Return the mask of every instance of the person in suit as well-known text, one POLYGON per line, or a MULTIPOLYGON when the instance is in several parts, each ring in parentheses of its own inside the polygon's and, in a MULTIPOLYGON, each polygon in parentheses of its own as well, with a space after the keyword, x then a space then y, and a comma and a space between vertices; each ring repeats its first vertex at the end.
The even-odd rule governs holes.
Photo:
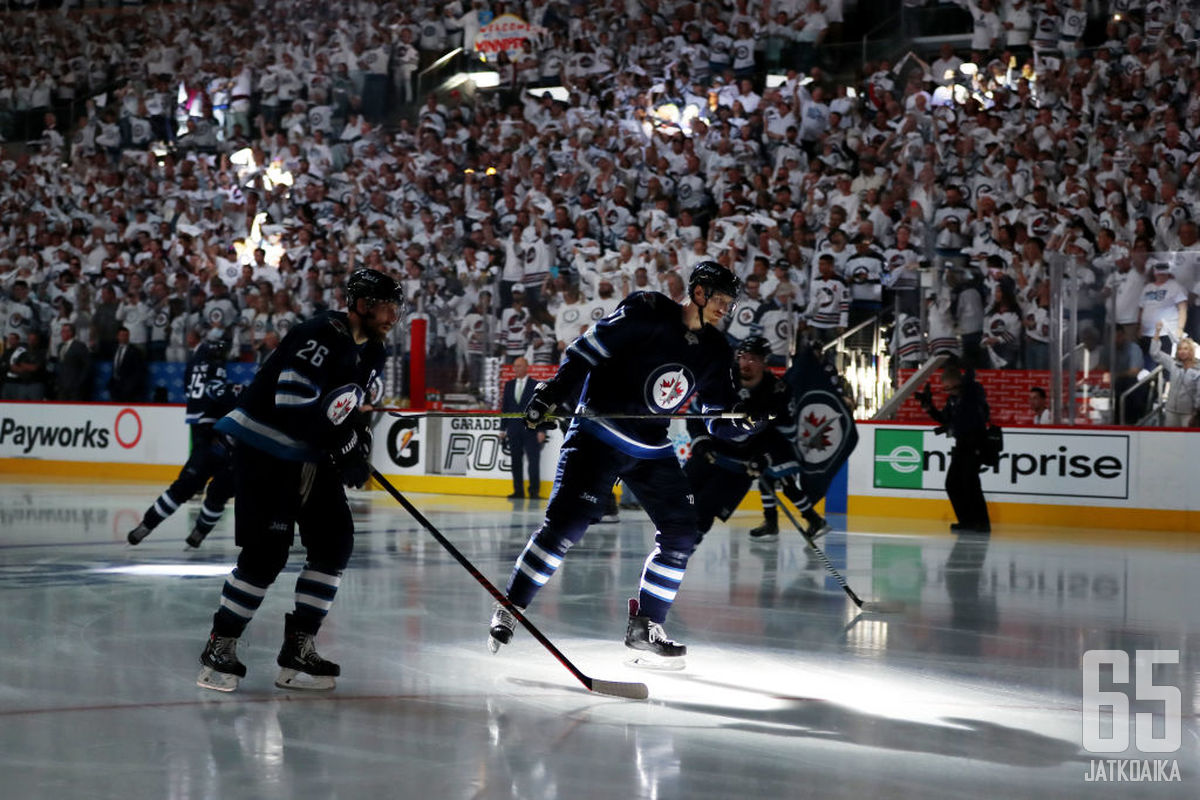
POLYGON ((145 398, 146 372, 145 360, 141 351, 129 342, 130 336, 129 329, 123 326, 118 329, 114 355, 112 376, 109 381, 109 388, 112 400, 116 402, 139 402, 145 398))
POLYGON ((58 350, 55 376, 56 396, 59 401, 83 401, 89 398, 89 391, 91 364, 91 357, 89 349, 86 344, 77 338, 75 325, 65 322, 61 327, 61 343, 58 350))
MULTIPOLYGON (((509 499, 520 499, 525 497, 523 482, 524 464, 528 461, 529 499, 540 499, 540 450, 545 441, 546 432, 530 430, 521 418, 505 418, 503 422, 501 438, 509 444, 514 489, 509 499)), ((528 361, 522 356, 513 361, 514 378, 505 384, 502 395, 502 413, 523 413, 533 395, 536 383, 528 377, 528 361)))

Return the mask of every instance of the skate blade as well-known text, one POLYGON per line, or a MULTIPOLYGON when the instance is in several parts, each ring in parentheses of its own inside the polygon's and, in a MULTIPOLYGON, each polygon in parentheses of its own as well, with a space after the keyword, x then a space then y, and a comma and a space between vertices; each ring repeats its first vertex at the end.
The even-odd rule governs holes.
POLYGON ((232 692, 236 690, 240 680, 239 676, 216 671, 206 666, 200 671, 196 682, 199 687, 221 692, 232 692))
POLYGON ((749 537, 751 543, 773 543, 777 542, 779 538, 779 534, 770 534, 772 535, 754 536, 749 537))
POLYGON ((807 534, 811 540, 815 541, 821 537, 833 531, 832 526, 825 524, 818 528, 815 532, 807 534))
POLYGON ((335 688, 335 680, 333 676, 314 676, 288 668, 281 668, 274 686, 283 689, 309 691, 327 691, 335 688))
POLYGON ((685 657, 668 657, 660 656, 650 653, 640 652, 624 662, 626 666, 641 669, 660 671, 682 671, 686 666, 685 657))
POLYGON ((501 648, 507 642, 503 642, 497 638, 489 634, 487 641, 487 646, 490 653, 494 655, 498 653, 501 648))

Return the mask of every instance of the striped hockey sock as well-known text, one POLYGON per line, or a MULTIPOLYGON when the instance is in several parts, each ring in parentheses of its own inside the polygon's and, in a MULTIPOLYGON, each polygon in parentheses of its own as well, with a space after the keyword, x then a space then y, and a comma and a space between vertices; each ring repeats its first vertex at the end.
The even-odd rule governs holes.
POLYGON ((215 510, 210 508, 206 502, 202 507, 196 522, 195 529, 205 535, 210 532, 219 520, 223 512, 223 507, 215 510))
POLYGON ((270 585, 260 586, 245 579, 236 567, 227 579, 222 590, 220 607, 214 616, 213 630, 217 635, 236 638, 240 636, 260 606, 270 585))
POLYGON ((802 513, 812 510, 812 502, 794 478, 787 478, 782 483, 782 488, 785 496, 802 513))
POLYGON ((179 508, 179 503, 170 496, 169 490, 165 490, 146 511, 143 517, 142 524, 152 531, 165 519, 173 514, 179 508))
POLYGON ((567 548, 551 550, 543 547, 535 537, 530 539, 517 561, 507 587, 507 596, 513 603, 522 608, 527 607, 539 589, 547 583, 561 564, 567 548))
POLYGON ((295 616, 298 629, 305 633, 316 634, 333 604, 341 579, 341 572, 333 574, 316 569, 306 563, 296 581, 295 594, 295 616))
POLYGON ((657 546, 646 560, 642 574, 639 592, 639 600, 640 614, 660 624, 664 622, 677 594, 685 573, 687 558, 674 554, 668 557, 657 546))
POLYGON ((777 525, 778 519, 777 499, 770 484, 760 481, 759 486, 765 521, 770 524, 777 525))

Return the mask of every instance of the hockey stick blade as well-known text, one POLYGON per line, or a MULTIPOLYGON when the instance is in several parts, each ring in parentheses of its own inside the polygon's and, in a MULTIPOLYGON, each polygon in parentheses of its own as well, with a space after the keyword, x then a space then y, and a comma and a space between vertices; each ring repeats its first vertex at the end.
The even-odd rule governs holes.
POLYGON ((865 601, 860 607, 862 611, 871 613, 884 614, 899 614, 904 612, 907 608, 906 604, 900 601, 889 601, 877 602, 865 601))
POLYGON ((823 551, 807 533, 796 518, 783 502, 777 496, 777 506, 781 509, 804 539, 806 544, 822 564, 825 569, 836 581, 845 593, 861 611, 880 614, 891 614, 902 613, 905 608, 904 603, 894 602, 873 602, 863 601, 850 587, 845 579, 835 567, 823 551))
POLYGON ((593 678, 585 674, 571 661, 493 584, 400 492, 377 469, 371 468, 371 477, 406 510, 462 567, 498 602, 508 609, 529 633, 590 691, 607 695, 641 700, 649 697, 648 689, 644 684, 607 681, 593 678))
POLYGON ((648 688, 644 683, 610 681, 592 678, 588 687, 591 691, 601 694, 637 700, 646 700, 649 696, 648 688))

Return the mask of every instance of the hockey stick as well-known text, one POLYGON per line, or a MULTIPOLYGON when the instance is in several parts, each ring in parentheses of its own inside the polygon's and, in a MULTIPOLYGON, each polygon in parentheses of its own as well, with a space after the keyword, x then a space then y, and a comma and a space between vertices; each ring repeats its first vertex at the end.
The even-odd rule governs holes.
POLYGON ((845 579, 837 570, 824 552, 820 549, 781 499, 776 496, 777 504, 803 537, 808 547, 813 551, 828 573, 833 576, 847 595, 859 609, 865 612, 871 612, 884 614, 893 613, 901 613, 905 608, 903 603, 896 602, 892 603, 868 602, 863 601, 849 586, 845 579))
MULTIPOLYGON (((640 414, 573 412, 546 415, 548 421, 583 419, 612 420, 742 420, 747 418, 746 414, 731 412, 710 413, 640 414)), ((375 406, 372 411, 385 412, 398 417, 452 418, 465 417, 481 417, 499 419, 525 419, 524 412, 503 412, 483 410, 421 411, 402 408, 375 406)))
POLYGON ((639 700, 648 698, 648 687, 642 683, 607 681, 589 677, 580 670, 499 590, 419 511, 377 470, 372 467, 371 475, 413 518, 417 520, 458 563, 523 625, 537 641, 541 644, 591 692, 639 700))

